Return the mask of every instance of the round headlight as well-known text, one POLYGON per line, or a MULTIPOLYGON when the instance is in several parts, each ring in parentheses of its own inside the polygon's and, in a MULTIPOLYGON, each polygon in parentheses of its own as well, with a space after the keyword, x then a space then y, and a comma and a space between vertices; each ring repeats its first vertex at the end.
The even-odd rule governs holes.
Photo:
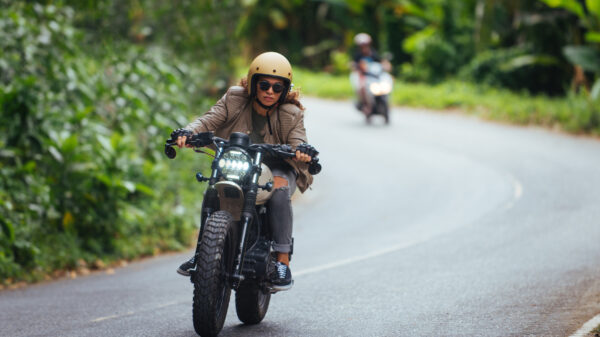
POLYGON ((371 93, 376 96, 379 96, 381 93, 381 89, 379 83, 373 82, 375 83, 371 83, 370 88, 371 93))
POLYGON ((382 82, 380 85, 381 93, 384 94, 389 94, 391 92, 392 88, 390 84, 391 83, 386 82, 382 82))
POLYGON ((240 150, 232 149, 225 152, 222 156, 218 163, 218 166, 222 174, 226 179, 231 180, 243 180, 246 176, 251 166, 251 160, 250 156, 246 153, 240 150))

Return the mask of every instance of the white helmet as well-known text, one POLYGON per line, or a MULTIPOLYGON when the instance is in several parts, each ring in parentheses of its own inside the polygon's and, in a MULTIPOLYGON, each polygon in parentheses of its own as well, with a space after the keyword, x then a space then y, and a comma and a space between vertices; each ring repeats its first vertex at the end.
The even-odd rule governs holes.
POLYGON ((354 38, 354 40, 355 44, 360 46, 361 45, 369 44, 373 41, 372 40, 369 34, 365 33, 358 33, 354 38))

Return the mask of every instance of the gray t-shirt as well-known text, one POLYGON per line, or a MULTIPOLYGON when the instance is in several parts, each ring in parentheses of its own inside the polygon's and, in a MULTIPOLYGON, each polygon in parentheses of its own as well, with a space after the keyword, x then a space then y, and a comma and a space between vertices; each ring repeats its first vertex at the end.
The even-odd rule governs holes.
POLYGON ((253 144, 259 144, 264 143, 264 134, 265 136, 264 129, 265 125, 267 122, 267 118, 257 113, 253 107, 252 112, 252 131, 250 134, 250 138, 253 144))

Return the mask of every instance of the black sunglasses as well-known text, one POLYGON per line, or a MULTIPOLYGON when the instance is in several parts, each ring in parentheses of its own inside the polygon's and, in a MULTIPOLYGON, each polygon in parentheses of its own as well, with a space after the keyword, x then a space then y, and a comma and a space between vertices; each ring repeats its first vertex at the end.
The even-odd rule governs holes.
POLYGON ((263 91, 268 91, 271 86, 272 86, 274 92, 276 93, 280 93, 284 90, 284 86, 281 83, 277 82, 272 85, 271 84, 270 82, 266 81, 260 81, 258 82, 259 88, 263 91))

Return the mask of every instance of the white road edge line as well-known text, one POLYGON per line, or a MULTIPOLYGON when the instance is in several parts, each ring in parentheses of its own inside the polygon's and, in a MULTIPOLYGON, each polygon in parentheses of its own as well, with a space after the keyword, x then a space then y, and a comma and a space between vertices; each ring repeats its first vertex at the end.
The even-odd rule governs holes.
POLYGON ((523 191, 523 187, 521 183, 516 178, 512 178, 514 179, 514 189, 515 187, 514 195, 514 199, 517 200, 521 198, 523 191))
POLYGON ((512 208, 515 204, 521 197, 523 193, 523 186, 520 181, 513 176, 509 174, 510 179, 513 181, 513 188, 514 192, 513 195, 513 199, 506 204, 505 209, 507 210, 512 208))
POLYGON ((91 321, 92 322, 97 323, 95 322, 100 322, 106 320, 132 315, 135 313, 133 311, 129 311, 129 312, 119 315, 114 315, 97 318, 91 321))
MULTIPOLYGON (((125 317, 133 315, 137 312, 134 311, 130 311, 123 314, 119 314, 102 317, 97 318, 90 321, 90 322, 94 323, 112 319, 125 317)), ((150 308, 137 311, 138 312, 148 311, 149 310, 155 310, 159 309, 173 305, 175 305, 183 302, 179 301, 181 302, 173 301, 175 302, 170 302, 150 308)))
POLYGON ((573 334, 569 337, 584 337, 588 335, 591 331, 600 325, 600 314, 598 314, 598 315, 594 317, 587 322, 578 330, 573 334))
POLYGON ((294 276, 301 276, 316 273, 325 270, 347 265, 366 260, 384 255, 390 253, 416 245, 423 242, 427 241, 429 238, 426 239, 418 240, 412 242, 408 242, 383 249, 371 252, 362 256, 358 256, 341 260, 327 264, 322 265, 306 269, 300 271, 295 273, 294 276))

